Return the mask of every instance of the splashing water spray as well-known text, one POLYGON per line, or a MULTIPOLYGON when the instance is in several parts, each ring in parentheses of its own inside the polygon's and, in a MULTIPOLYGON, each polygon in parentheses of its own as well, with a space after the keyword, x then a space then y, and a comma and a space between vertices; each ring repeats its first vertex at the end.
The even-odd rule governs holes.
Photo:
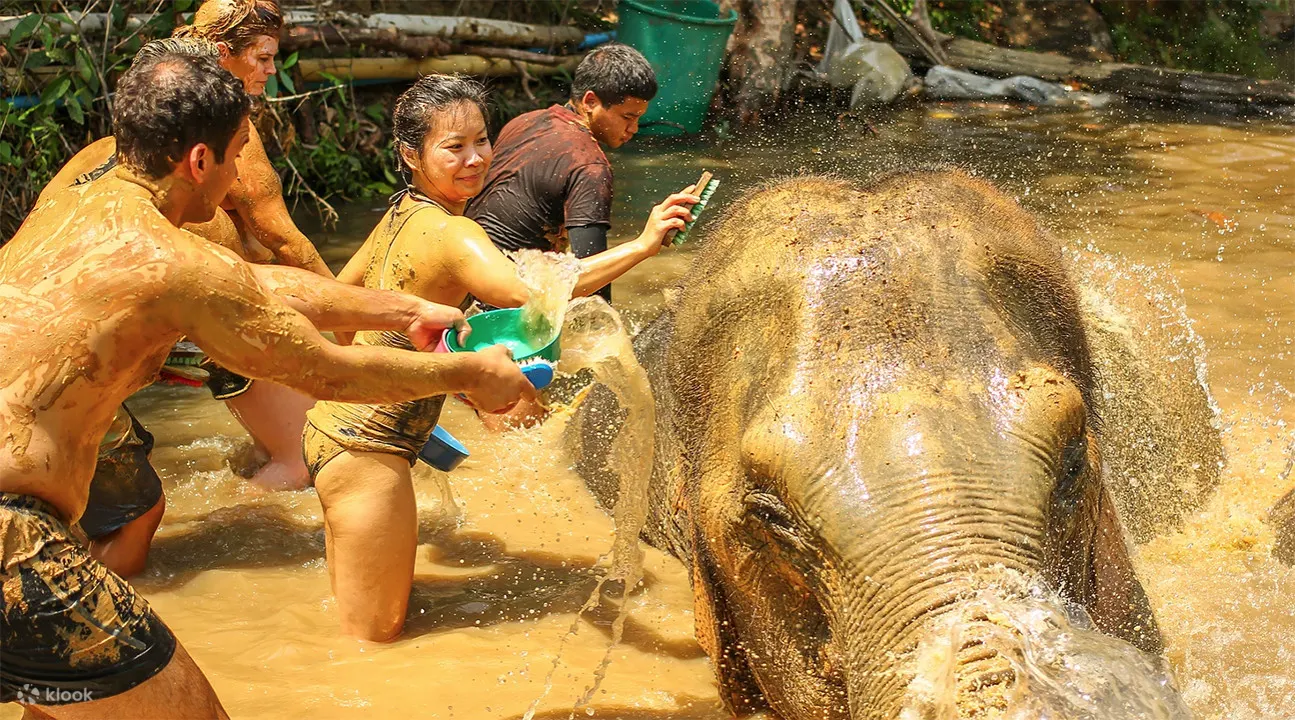
POLYGON ((639 539, 648 512, 648 488, 652 472, 654 445, 655 409, 647 374, 635 358, 631 342, 618 313, 599 297, 574 300, 565 310, 565 324, 561 325, 563 338, 562 371, 571 373, 588 367, 597 380, 608 387, 628 414, 615 439, 608 461, 609 466, 619 479, 619 493, 613 514, 615 532, 609 569, 598 581, 560 642, 557 653, 545 678, 543 693, 531 703, 523 718, 532 720, 539 706, 551 691, 554 674, 561 660, 567 641, 577 633, 584 614, 600 604, 603 586, 610 581, 623 581, 620 607, 612 626, 612 636, 605 653, 594 674, 594 680, 572 708, 569 719, 582 709, 589 715, 594 711, 587 706, 605 678, 613 650, 620 643, 629 609, 629 596, 642 579, 644 554, 639 539))
POLYGON ((899 720, 956 720, 967 715, 982 716, 964 703, 980 703, 982 711, 994 706, 1003 720, 1179 720, 1192 717, 1173 686, 1169 673, 1131 645, 1097 631, 1083 609, 1068 605, 1041 584, 1000 566, 981 571, 975 587, 952 610, 934 619, 923 629, 906 670, 911 674, 899 720), (973 643, 1007 660, 1012 678, 998 697, 985 691, 958 691, 959 648, 973 643))
POLYGON ((561 331, 570 296, 579 279, 580 269, 579 259, 569 253, 555 253, 523 248, 512 255, 516 264, 518 278, 528 289, 528 298, 521 310, 521 323, 525 338, 532 347, 540 348, 549 344, 561 331))

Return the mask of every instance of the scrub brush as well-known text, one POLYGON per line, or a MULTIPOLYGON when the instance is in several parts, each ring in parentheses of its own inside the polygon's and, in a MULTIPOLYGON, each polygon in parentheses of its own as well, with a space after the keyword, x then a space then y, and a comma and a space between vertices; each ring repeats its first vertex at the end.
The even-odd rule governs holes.
POLYGON ((681 245, 685 240, 689 232, 696 223, 719 184, 719 179, 712 179, 712 174, 706 170, 694 186, 696 194, 701 198, 691 211, 693 219, 686 224, 684 229, 676 234, 672 240, 672 244, 676 246, 681 245))
POLYGON ((544 358, 536 357, 520 362, 520 368, 523 374, 537 390, 541 390, 548 386, 554 378, 554 365, 544 358))

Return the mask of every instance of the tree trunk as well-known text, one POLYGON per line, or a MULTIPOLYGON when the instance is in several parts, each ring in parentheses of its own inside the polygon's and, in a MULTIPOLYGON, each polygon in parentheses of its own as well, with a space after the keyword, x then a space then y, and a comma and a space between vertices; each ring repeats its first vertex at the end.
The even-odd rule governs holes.
MULTIPOLYGON (((1026 75, 1052 81, 1075 80, 1102 91, 1112 92, 1133 99, 1170 103, 1199 104, 1229 104, 1255 109, 1266 106, 1295 106, 1295 83, 1248 78, 1229 74, 1200 72, 1118 63, 1097 63, 1081 61, 1061 55, 1000 48, 986 43, 944 36, 942 42, 950 66, 995 76, 1026 75)), ((909 57, 921 56, 920 49, 898 37, 895 48, 909 57)))
POLYGON ((370 48, 398 52, 410 57, 420 58, 450 54, 452 48, 451 43, 443 38, 403 35, 393 28, 377 29, 336 27, 332 25, 297 25, 284 27, 280 36, 280 50, 286 54, 305 49, 319 47, 342 52, 351 52, 353 45, 362 45, 370 48))
POLYGON ((417 15, 406 15, 379 13, 365 16, 351 13, 320 14, 313 11, 287 11, 284 18, 286 24, 311 24, 326 23, 373 30, 393 29, 401 34, 441 38, 455 41, 533 47, 549 47, 580 44, 584 37, 584 32, 578 28, 569 26, 539 26, 509 21, 478 18, 417 15))
POLYGON ((794 43, 794 25, 796 0, 721 0, 721 12, 736 9, 740 17, 728 44, 726 66, 730 97, 739 124, 748 124, 759 120, 762 111, 777 104, 791 75, 790 68, 794 43))
POLYGON ((424 75, 439 73, 443 74, 458 73, 480 77, 494 77, 520 75, 519 66, 524 68, 529 75, 537 77, 554 75, 562 71, 573 72, 582 56, 566 56, 564 63, 557 65, 545 65, 469 55, 450 55, 420 60, 405 58, 303 59, 298 63, 303 79, 309 81, 325 81, 324 73, 343 79, 416 79, 424 75))

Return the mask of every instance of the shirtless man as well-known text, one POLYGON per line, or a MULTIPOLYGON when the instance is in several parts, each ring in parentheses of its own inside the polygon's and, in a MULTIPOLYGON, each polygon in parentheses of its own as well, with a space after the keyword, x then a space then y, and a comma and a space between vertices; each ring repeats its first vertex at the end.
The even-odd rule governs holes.
MULTIPOLYGON (((238 177, 211 223, 185 228, 236 251, 248 262, 276 262, 281 265, 299 267, 330 279, 334 277, 309 239, 295 225, 284 202, 283 187, 254 126, 238 160, 238 177)), ((300 489, 309 483, 300 449, 305 413, 316 400, 273 382, 256 383, 214 363, 206 363, 209 377, 206 384, 215 399, 221 400, 254 440, 257 457, 264 463, 252 473, 251 481, 268 489, 300 489)), ((207 43, 219 59, 220 65, 242 80, 248 95, 261 96, 270 77, 276 73, 275 58, 283 22, 278 0, 205 0, 194 13, 191 24, 176 29, 174 41, 207 43)), ((47 193, 68 186, 78 177, 115 162, 116 140, 111 137, 98 140, 77 153, 51 182, 47 193)))
MULTIPOLYGON (((239 81, 208 59, 166 56, 137 63, 118 83, 115 124, 122 164, 95 182, 59 193, 36 209, 0 253, 0 627, 0 702, 18 701, 56 718, 226 717, 209 683, 169 630, 129 585, 91 558, 70 529, 84 509, 99 443, 125 397, 152 381, 176 339, 187 335, 233 371, 295 387, 317 397, 358 402, 396 402, 457 391, 487 411, 505 409, 534 391, 503 348, 454 356, 366 346, 342 347, 325 341, 307 319, 270 295, 255 270, 227 250, 178 229, 182 223, 208 221, 235 178, 234 158, 247 140, 248 101, 239 81)), ((435 336, 434 323, 387 311, 386 326, 402 326, 423 346, 435 336)), ((352 321, 307 296, 300 305, 318 308, 313 322, 326 328, 352 321)))

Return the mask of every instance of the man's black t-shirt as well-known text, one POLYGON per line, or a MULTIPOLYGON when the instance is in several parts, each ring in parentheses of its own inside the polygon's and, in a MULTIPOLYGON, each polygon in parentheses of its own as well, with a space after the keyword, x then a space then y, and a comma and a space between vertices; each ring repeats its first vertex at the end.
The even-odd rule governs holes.
POLYGON ((566 250, 566 229, 585 226, 610 226, 612 187, 611 167, 599 144, 568 107, 556 106, 520 115, 504 127, 494 147, 494 158, 483 191, 467 205, 466 215, 481 225, 494 244, 504 250, 528 248, 544 250, 566 250))

